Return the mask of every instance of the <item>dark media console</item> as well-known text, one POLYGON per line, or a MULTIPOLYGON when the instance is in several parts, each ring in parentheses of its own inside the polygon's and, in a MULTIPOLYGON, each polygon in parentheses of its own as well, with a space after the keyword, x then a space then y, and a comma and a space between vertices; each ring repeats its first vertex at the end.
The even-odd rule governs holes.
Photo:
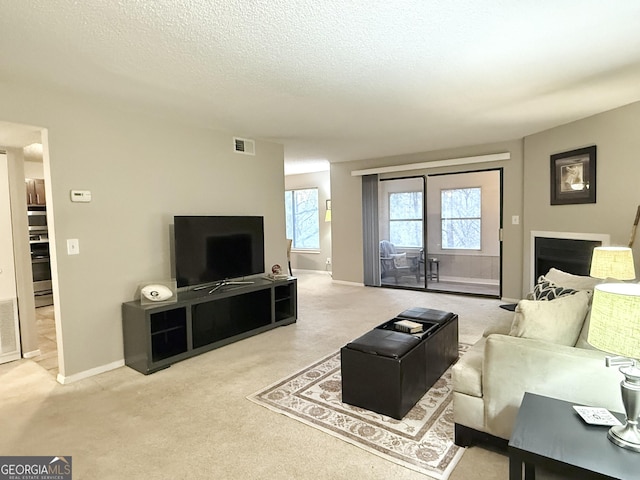
POLYGON ((167 367, 174 363, 280 326, 295 323, 297 319, 297 282, 295 278, 274 281, 259 279, 248 285, 227 285, 210 293, 209 290, 180 292, 176 303, 157 305, 142 305, 139 300, 123 303, 122 308, 125 364, 141 373, 149 374, 167 367))

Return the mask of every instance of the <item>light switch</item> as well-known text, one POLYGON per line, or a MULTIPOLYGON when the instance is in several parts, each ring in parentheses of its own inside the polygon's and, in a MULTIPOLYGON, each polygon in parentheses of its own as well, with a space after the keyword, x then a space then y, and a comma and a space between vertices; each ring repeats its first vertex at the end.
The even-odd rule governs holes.
POLYGON ((77 239, 67 239, 67 249, 68 255, 75 255, 79 254, 79 240, 77 239))
POLYGON ((514 225, 518 225, 519 223, 519 216, 517 215, 513 215, 512 218, 512 224, 514 225))

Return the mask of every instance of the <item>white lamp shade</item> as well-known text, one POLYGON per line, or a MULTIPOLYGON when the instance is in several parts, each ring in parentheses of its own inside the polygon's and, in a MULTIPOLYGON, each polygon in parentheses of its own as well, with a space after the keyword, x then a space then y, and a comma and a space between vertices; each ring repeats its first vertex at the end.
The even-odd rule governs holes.
POLYGON ((609 278, 620 280, 633 280, 635 277, 635 267, 631 248, 625 247, 595 247, 592 256, 590 272, 591 277, 604 279, 609 278))
POLYGON ((613 354, 635 359, 640 359, 640 284, 626 283, 604 283, 596 286, 594 292, 588 334, 588 343, 599 349, 613 354))

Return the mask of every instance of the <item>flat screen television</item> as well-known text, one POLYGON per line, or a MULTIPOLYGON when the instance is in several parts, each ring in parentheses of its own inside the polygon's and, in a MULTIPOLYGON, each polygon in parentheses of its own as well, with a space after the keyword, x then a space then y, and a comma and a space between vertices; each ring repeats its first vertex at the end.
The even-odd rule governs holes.
POLYGON ((264 273, 264 221, 262 216, 174 216, 175 265, 177 286, 181 287, 208 284, 256 274, 264 273))

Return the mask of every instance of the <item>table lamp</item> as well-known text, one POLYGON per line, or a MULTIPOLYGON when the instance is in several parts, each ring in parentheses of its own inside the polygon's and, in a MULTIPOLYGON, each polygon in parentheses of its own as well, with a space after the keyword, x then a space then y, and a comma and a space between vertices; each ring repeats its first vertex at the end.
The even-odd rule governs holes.
POLYGON ((622 399, 626 415, 625 425, 611 427, 607 436, 614 444, 640 453, 640 433, 638 429, 638 422, 640 415, 640 368, 638 364, 640 357, 640 284, 630 283, 605 283, 596 286, 594 290, 588 336, 588 341, 593 347, 619 356, 606 358, 606 366, 618 365, 625 379, 621 382, 622 399))
POLYGON ((590 276, 596 278, 604 279, 609 278, 620 280, 632 280, 636 277, 635 272, 632 249, 627 247, 595 247, 592 254, 590 272, 590 276))
POLYGON ((328 199, 325 201, 326 209, 325 218, 325 222, 331 222, 331 201, 332 200, 328 199))

